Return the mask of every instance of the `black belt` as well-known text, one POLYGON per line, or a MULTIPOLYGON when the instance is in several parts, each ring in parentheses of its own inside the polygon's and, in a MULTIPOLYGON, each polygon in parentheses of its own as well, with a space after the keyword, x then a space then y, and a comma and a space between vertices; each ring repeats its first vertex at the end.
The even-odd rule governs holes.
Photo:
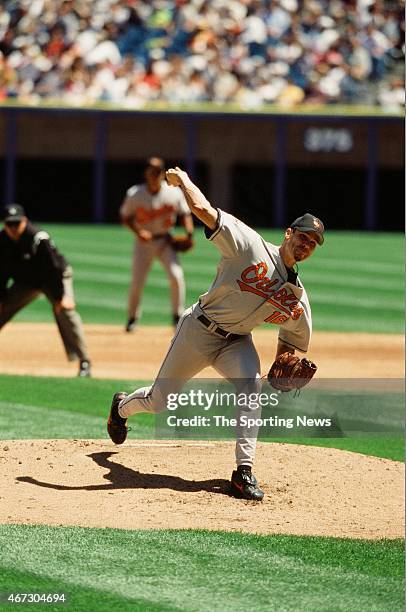
POLYGON ((216 325, 211 321, 204 315, 201 315, 196 318, 207 328, 210 328, 210 332, 211 331, 230 341, 236 340, 242 337, 242 335, 227 332, 216 325))
POLYGON ((162 233, 160 234, 156 234, 152 236, 152 240, 159 239, 167 237, 169 237, 169 233, 162 233))

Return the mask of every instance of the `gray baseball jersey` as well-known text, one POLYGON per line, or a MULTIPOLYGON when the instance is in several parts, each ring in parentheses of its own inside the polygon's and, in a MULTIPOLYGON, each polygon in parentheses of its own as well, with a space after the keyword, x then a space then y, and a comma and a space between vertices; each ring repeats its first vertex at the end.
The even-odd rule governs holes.
POLYGON ((181 215, 190 214, 190 211, 180 187, 170 186, 163 180, 159 192, 155 194, 151 194, 145 184, 135 185, 129 188, 120 210, 120 214, 125 217, 134 217, 137 224, 144 229, 151 231, 155 236, 169 231, 175 224, 177 215, 181 215))
POLYGON ((227 332, 239 334, 249 334, 255 326, 265 322, 280 326, 279 338, 284 343, 302 352, 307 352, 311 335, 311 310, 306 293, 299 279, 294 284, 288 281, 288 273, 280 255, 278 247, 265 241, 258 233, 230 214, 220 210, 218 226, 209 238, 219 250, 222 256, 215 279, 210 289, 200 297, 199 304, 209 318, 227 332))
MULTIPOLYGON (((210 364, 220 375, 250 391, 257 392, 260 387, 260 361, 252 339, 251 329, 264 322, 280 326, 279 336, 282 342, 303 352, 307 350, 311 333, 311 315, 309 303, 303 287, 295 275, 289 274, 281 258, 278 247, 264 241, 259 234, 231 215, 219 210, 218 227, 212 232, 206 229, 206 234, 219 250, 222 256, 218 268, 216 277, 210 289, 200 297, 199 301, 186 311, 180 321, 170 347, 153 385, 137 389, 120 403, 119 413, 124 419, 138 412, 159 412, 165 409, 167 394, 179 392, 185 382, 210 364), (231 341, 219 336, 215 330, 204 326, 198 318, 202 314, 222 329, 238 335, 231 341)), ((257 429, 246 430, 243 426, 236 426, 236 465, 252 465, 255 454, 257 429)), ((248 413, 258 418, 261 410, 246 406, 237 406, 237 418, 239 424, 241 415, 248 413)))

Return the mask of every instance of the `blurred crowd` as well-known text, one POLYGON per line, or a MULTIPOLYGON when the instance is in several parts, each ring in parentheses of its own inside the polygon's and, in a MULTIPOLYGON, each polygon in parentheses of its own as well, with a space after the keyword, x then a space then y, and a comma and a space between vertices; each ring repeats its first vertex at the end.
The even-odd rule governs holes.
POLYGON ((404 107, 404 0, 67 0, 3 0, 0 5, 0 102, 11 97, 32 104, 44 99, 58 99, 73 105, 109 102, 131 108, 141 108, 150 101, 177 104, 213 102, 219 105, 230 103, 252 110, 268 103, 291 108, 299 104, 378 104, 390 111, 404 107))

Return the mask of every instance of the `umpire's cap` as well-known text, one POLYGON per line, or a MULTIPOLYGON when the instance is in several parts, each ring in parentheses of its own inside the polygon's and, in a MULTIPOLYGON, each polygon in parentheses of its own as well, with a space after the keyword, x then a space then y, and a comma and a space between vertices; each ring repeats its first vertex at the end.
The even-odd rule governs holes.
POLYGON ((25 210, 21 205, 13 203, 5 206, 3 212, 3 216, 4 222, 19 221, 25 217, 25 210))
POLYGON ((322 221, 313 215, 309 213, 305 213, 304 215, 296 219, 290 226, 291 228, 295 228, 300 230, 304 232, 308 232, 313 231, 316 235, 316 239, 319 245, 322 245, 324 242, 324 225, 322 221))

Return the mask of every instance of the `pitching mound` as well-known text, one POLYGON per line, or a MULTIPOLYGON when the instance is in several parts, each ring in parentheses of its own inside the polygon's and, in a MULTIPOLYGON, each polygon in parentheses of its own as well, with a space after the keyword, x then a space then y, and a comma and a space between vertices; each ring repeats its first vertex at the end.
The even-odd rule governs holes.
POLYGON ((404 467, 401 463, 339 450, 281 444, 259 444, 255 471, 265 491, 265 501, 259 504, 229 497, 228 482, 233 463, 234 446, 233 442, 197 443, 134 441, 117 448, 107 441, 66 440, 2 441, 0 448, 0 523, 17 524, 75 525, 88 527, 151 528, 184 528, 241 531, 265 534, 283 533, 287 534, 363 538, 395 538, 403 536, 404 467))

